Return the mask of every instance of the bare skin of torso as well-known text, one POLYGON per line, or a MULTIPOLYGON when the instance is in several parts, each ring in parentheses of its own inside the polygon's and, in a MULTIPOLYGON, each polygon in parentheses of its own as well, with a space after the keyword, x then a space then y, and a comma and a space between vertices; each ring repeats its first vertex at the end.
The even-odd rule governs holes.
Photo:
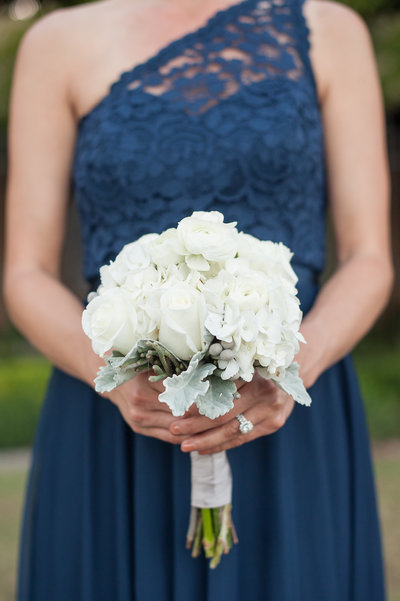
MULTIPOLYGON (((71 104, 77 120, 94 106, 107 94, 109 87, 122 73, 147 60, 172 41, 204 25, 215 12, 228 8, 237 2, 222 0, 209 0, 201 3, 197 0, 106 0, 65 10, 70 21, 74 39, 71 48, 69 70, 70 75, 69 86, 71 104)), ((324 80, 323 56, 318 51, 318 11, 322 2, 318 0, 307 0, 304 7, 304 13, 311 32, 311 57, 321 101, 326 84, 324 80)))

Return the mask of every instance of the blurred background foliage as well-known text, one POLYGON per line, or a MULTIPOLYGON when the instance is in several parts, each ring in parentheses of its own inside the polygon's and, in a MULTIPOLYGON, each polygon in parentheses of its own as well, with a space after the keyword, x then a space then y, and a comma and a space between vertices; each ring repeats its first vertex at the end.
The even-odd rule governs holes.
MULTIPOLYGON (((32 349, 7 321, 3 306, 0 301, 0 448, 26 446, 32 443, 51 366, 32 349)), ((374 329, 357 348, 354 354, 367 411, 370 431, 374 439, 400 438, 400 316, 400 287, 398 279, 389 307, 374 329)), ((387 113, 388 138, 393 188, 393 236, 395 261, 400 257, 399 235, 400 231, 400 13, 399 0, 343 0, 343 2, 358 11, 366 21, 371 32, 380 72, 387 113)), ((71 0, 60 2, 52 0, 12 0, 0 3, 0 217, 4 207, 4 193, 6 173, 6 130, 9 96, 14 61, 19 42, 24 32, 36 19, 58 7, 84 3, 71 0)), ((85 289, 80 274, 74 265, 79 265, 79 230, 76 217, 72 211, 64 263, 64 280, 83 297, 85 289)), ((0 276, 2 261, 1 249, 3 245, 0 230, 0 276)))
MULTIPOLYGON (((374 459, 384 540, 389 601, 400 601, 400 309, 400 25, 400 0, 340 0, 361 14, 368 24, 376 52, 386 106, 388 141, 392 180, 392 210, 393 248, 397 274, 396 284, 387 310, 371 332, 355 349, 354 355, 366 408, 369 427, 374 443, 374 459)), ((0 296, 0 449, 30 446, 33 441, 51 369, 49 362, 37 354, 7 320, 0 296)), ((24 32, 36 19, 60 6, 70 6, 85 1, 23 0, 0 1, 0 222, 3 223, 4 195, 6 176, 6 129, 9 97, 14 61, 19 42, 24 32)), ((12 601, 15 597, 15 587, 18 539, 23 498, 26 482, 26 467, 17 469, 0 457, 0 601, 12 601)), ((83 298, 86 290, 79 271, 80 257, 78 220, 72 207, 64 257, 63 280, 83 298)), ((0 278, 2 269, 3 230, 0 226, 0 278)), ((331 251, 328 262, 331 266, 335 260, 331 251)))

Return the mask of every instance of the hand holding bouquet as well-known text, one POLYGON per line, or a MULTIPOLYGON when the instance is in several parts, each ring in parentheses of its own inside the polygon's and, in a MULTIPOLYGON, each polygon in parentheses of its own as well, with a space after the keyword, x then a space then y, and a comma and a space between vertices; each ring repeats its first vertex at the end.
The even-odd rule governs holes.
MULTIPOLYGON (((300 403, 309 405, 311 401, 298 374, 299 367, 293 360, 303 339, 299 331, 302 316, 295 286, 297 278, 290 264, 291 252, 284 245, 260 240, 236 230, 236 223, 224 223, 222 214, 217 212, 196 212, 180 221, 177 227, 169 229, 160 234, 149 234, 124 247, 114 261, 100 269, 101 284, 96 293, 92 293, 82 318, 83 330, 91 338, 94 351, 105 359, 106 365, 101 368, 95 382, 98 392, 108 392, 143 371, 152 370, 151 380, 163 380, 165 390, 158 398, 169 406, 174 416, 183 416, 194 403, 202 415, 214 420, 231 410, 238 395, 236 380, 251 381, 255 372, 273 381, 300 403)), ((232 482, 226 452, 205 456, 192 452, 192 510, 187 541, 196 556, 203 546, 213 568, 236 539, 230 513, 232 482)))

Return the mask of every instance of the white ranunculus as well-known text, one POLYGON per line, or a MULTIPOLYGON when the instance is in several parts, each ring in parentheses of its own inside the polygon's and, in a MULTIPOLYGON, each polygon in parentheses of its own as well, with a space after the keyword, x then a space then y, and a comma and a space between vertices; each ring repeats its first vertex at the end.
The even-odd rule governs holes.
POLYGON ((238 238, 238 256, 249 261, 252 268, 263 272, 277 279, 279 279, 285 283, 289 291, 295 293, 295 286, 298 279, 290 263, 293 253, 283 243, 275 243, 271 241, 262 241, 248 234, 240 232, 238 238))
POLYGON ((155 233, 150 233, 143 235, 135 241, 146 248, 147 248, 150 243, 151 243, 159 237, 159 234, 155 233))
POLYGON ((124 284, 129 273, 136 272, 147 268, 150 263, 150 256, 147 250, 148 244, 156 234, 150 234, 148 240, 143 243, 138 241, 125 245, 114 260, 108 265, 103 266, 100 270, 100 275, 102 284, 105 288, 109 288, 113 286, 120 286, 124 284))
POLYGON ((249 234, 240 231, 238 238, 238 257, 249 262, 253 269, 260 270, 265 273, 266 265, 266 258, 263 252, 260 240, 249 234))
POLYGON ((204 329, 204 322, 206 310, 204 298, 202 294, 187 284, 182 282, 167 288, 160 298, 161 321, 160 323, 159 338, 160 342, 168 348, 181 359, 188 360, 198 351, 202 348, 204 329))
POLYGON ((159 236, 150 242, 148 246, 148 251, 150 255, 152 262, 161 267, 167 267, 172 264, 180 263, 184 258, 184 254, 182 246, 178 236, 176 228, 170 228, 165 231, 159 236))
MULTIPOLYGON (((224 219, 224 215, 221 212, 217 211, 193 211, 191 216, 190 217, 190 218, 194 218, 206 221, 217 223, 223 223, 224 219)), ((236 226, 237 221, 232 224, 236 226)))
POLYGON ((112 348, 125 354, 133 347, 137 340, 136 330, 137 324, 137 319, 136 312, 128 295, 122 288, 116 287, 109 289, 104 289, 101 294, 91 300, 84 311, 82 317, 82 327, 87 336, 91 338, 93 349, 98 355, 103 356, 106 352, 112 348))
POLYGON ((291 265, 291 259, 294 255, 287 246, 280 242, 276 243, 269 241, 261 241, 261 246, 267 259, 266 263, 268 264, 271 273, 279 276, 289 285, 294 287, 298 283, 298 278, 291 265))
POLYGON ((115 269, 125 275, 126 272, 135 272, 147 268, 150 263, 150 256, 145 245, 138 241, 125 245, 118 255, 114 263, 115 269))
POLYGON ((255 341, 259 331, 259 321, 256 316, 260 310, 267 306, 269 292, 268 288, 269 278, 262 273, 255 272, 250 270, 246 261, 238 259, 232 259, 226 263, 227 269, 220 272, 218 276, 205 282, 203 290, 209 309, 209 313, 205 324, 208 330, 220 340, 230 341, 232 335, 236 340, 239 336, 245 342, 255 341))
POLYGON ((185 258, 186 263, 190 270, 194 270, 204 272, 210 271, 210 265, 207 259, 205 259, 203 255, 199 254, 195 255, 196 254, 188 254, 185 258))
POLYGON ((161 286, 162 282, 161 273, 154 265, 151 264, 143 270, 128 273, 123 286, 126 290, 130 292, 134 298, 146 291, 148 292, 161 286))
POLYGON ((302 317, 302 313, 299 300, 296 296, 287 294, 284 289, 278 287, 271 290, 270 295, 269 304, 270 308, 278 314, 281 320, 288 323, 295 322, 299 325, 302 317))
MULTIPOLYGON (((185 255, 199 255, 208 261, 215 262, 222 262, 236 255, 238 242, 238 233, 235 227, 236 223, 224 223, 222 214, 215 211, 210 213, 202 212, 195 212, 189 217, 182 219, 179 223, 177 229, 178 235, 184 249, 185 255)), ((204 270, 205 264, 204 263, 202 270, 204 270)))
POLYGON ((240 311, 250 311, 255 314, 263 307, 267 305, 269 298, 268 280, 263 274, 252 271, 246 274, 242 274, 235 277, 235 281, 226 300, 227 303, 231 304, 233 303, 238 306, 240 311))

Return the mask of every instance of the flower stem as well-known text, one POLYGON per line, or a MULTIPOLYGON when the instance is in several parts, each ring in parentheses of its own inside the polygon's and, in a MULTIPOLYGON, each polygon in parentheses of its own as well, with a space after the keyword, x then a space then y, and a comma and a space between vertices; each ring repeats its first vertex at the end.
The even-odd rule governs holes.
POLYGON ((189 549, 192 547, 195 536, 197 523, 199 516, 200 510, 195 507, 191 507, 190 519, 186 539, 186 548, 189 549))
POLYGON ((221 522, 221 526, 215 550, 214 556, 210 563, 210 568, 214 569, 220 562, 222 554, 227 554, 231 547, 231 542, 233 537, 231 535, 231 505, 229 504, 222 507, 221 522))
POLYGON ((186 548, 192 548, 192 557, 198 557, 203 549, 206 557, 210 559, 210 568, 214 569, 220 562, 223 554, 227 554, 234 544, 238 542, 237 535, 233 523, 231 513, 231 503, 222 507, 207 509, 191 508, 190 518, 186 542, 186 548))
POLYGON ((215 536, 212 518, 212 510, 202 508, 201 512, 203 523, 203 538, 202 542, 204 551, 207 558, 211 558, 214 556, 215 542, 215 536))
POLYGON ((201 552, 201 548, 202 536, 203 526, 201 512, 200 510, 198 513, 198 518, 196 526, 195 535, 192 550, 192 557, 195 557, 194 558, 199 556, 201 552))

